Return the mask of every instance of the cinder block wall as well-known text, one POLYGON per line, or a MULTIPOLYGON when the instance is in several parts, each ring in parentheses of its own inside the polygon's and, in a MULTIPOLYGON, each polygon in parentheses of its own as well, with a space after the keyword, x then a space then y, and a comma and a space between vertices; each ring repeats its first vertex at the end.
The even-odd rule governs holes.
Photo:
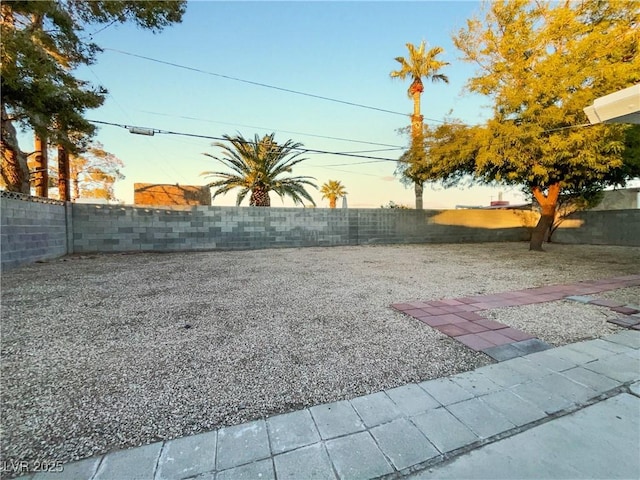
POLYGON ((563 222, 554 234, 553 241, 558 243, 633 246, 640 246, 640 209, 628 210, 586 211, 574 213, 563 222))
MULTIPOLYGON (((205 206, 158 208, 64 203, 2 192, 0 196, 1 260, 3 269, 73 253, 99 252, 215 250, 374 244, 487 242, 496 241, 523 241, 529 239, 529 229, 537 222, 537 214, 529 211, 499 210, 465 210, 423 211, 392 209, 327 209, 212 207, 205 206)), ((553 241, 561 243, 602 244, 640 246, 640 210, 578 212, 562 224, 553 241)))
POLYGON ((425 211, 384 209, 323 209, 230 207, 150 208, 73 204, 73 252, 144 251, 161 251, 219 249, 254 249, 263 248, 407 243, 517 241, 528 239, 528 231, 523 222, 523 212, 507 211, 425 211))
POLYGON ((60 257, 67 253, 67 239, 66 208, 64 203, 53 200, 35 198, 24 195, 6 193, 0 200, 0 253, 2 270, 33 262, 60 257))

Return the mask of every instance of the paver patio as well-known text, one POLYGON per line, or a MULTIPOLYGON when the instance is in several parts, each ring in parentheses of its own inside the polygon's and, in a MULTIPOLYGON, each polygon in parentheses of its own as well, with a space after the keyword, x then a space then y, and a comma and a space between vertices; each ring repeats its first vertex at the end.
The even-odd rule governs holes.
POLYGON ((566 299, 609 308, 629 317, 611 320, 611 322, 624 327, 640 330, 640 307, 609 300, 595 298, 590 295, 620 288, 640 286, 640 274, 601 280, 586 281, 575 284, 556 285, 492 294, 433 301, 402 303, 392 304, 393 308, 413 317, 462 343, 475 351, 481 351, 499 362, 551 348, 551 346, 527 333, 481 316, 478 312, 496 308, 520 306, 566 299))

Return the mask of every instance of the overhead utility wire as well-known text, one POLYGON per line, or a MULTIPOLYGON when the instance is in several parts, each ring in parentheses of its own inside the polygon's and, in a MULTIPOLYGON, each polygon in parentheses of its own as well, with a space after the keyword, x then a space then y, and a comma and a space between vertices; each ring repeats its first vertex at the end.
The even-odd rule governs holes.
POLYGON ((352 102, 299 91, 258 82, 204 70, 174 63, 120 50, 109 48, 103 48, 103 50, 110 51, 142 59, 183 69, 205 74, 248 84, 254 85, 294 94, 333 102, 367 109, 407 117, 408 114, 352 102))
MULTIPOLYGON (((176 135, 189 137, 223 141, 229 141, 225 137, 220 137, 182 132, 169 131, 152 128, 135 126, 88 119, 89 122, 104 125, 115 126, 129 130, 132 133, 140 133, 149 135, 158 134, 176 135)), ((378 161, 396 162, 400 160, 381 157, 354 154, 343 152, 335 152, 322 150, 301 148, 291 148, 304 153, 313 153, 326 154, 359 158, 370 159, 378 161)), ((247 144, 251 144, 256 143, 251 141, 246 141, 247 144)))
POLYGON ((349 142, 380 146, 391 147, 398 149, 404 149, 405 147, 395 145, 359 140, 314 134, 309 133, 292 131, 280 129, 274 129, 265 127, 231 123, 212 120, 188 116, 167 114, 159 112, 144 110, 138 110, 144 113, 148 113, 154 115, 179 118, 210 123, 214 123, 233 126, 280 132, 313 137, 349 142))

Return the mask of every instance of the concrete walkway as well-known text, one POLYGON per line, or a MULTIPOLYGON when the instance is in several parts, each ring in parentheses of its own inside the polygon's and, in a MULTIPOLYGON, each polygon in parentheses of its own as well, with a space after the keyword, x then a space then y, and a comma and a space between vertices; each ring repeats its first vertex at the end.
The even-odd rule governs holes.
POLYGON ((640 479, 640 453, 637 447, 640 434, 640 398, 624 393, 581 410, 463 455, 446 464, 437 466, 410 476, 412 480, 439 479, 605 479, 640 479))
POLYGON ((23 478, 88 480, 169 479, 227 480, 232 479, 346 479, 399 478, 413 475, 417 478, 472 478, 552 477, 613 478, 618 471, 621 476, 640 478, 639 459, 615 454, 620 450, 637 453, 640 449, 639 404, 640 388, 640 330, 626 330, 607 337, 538 352, 449 377, 408 385, 346 401, 331 403, 197 435, 115 452, 65 465, 62 473, 39 473, 23 478), (605 448, 600 444, 614 439, 618 442, 605 448), (563 463, 567 455, 575 457, 575 461, 563 463), (624 460, 628 470, 616 470, 624 460))

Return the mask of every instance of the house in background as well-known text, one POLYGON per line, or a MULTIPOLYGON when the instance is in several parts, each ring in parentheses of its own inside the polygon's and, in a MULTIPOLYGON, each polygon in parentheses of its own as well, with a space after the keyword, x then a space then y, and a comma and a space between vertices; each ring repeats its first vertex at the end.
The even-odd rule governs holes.
POLYGON ((634 188, 629 188, 612 190, 608 190, 603 192, 604 195, 602 201, 595 207, 590 210, 613 210, 636 209, 640 208, 640 187, 636 187, 634 188))
POLYGON ((196 205, 211 205, 211 195, 209 186, 201 186, 169 184, 134 183, 134 205, 147 206, 196 205))

